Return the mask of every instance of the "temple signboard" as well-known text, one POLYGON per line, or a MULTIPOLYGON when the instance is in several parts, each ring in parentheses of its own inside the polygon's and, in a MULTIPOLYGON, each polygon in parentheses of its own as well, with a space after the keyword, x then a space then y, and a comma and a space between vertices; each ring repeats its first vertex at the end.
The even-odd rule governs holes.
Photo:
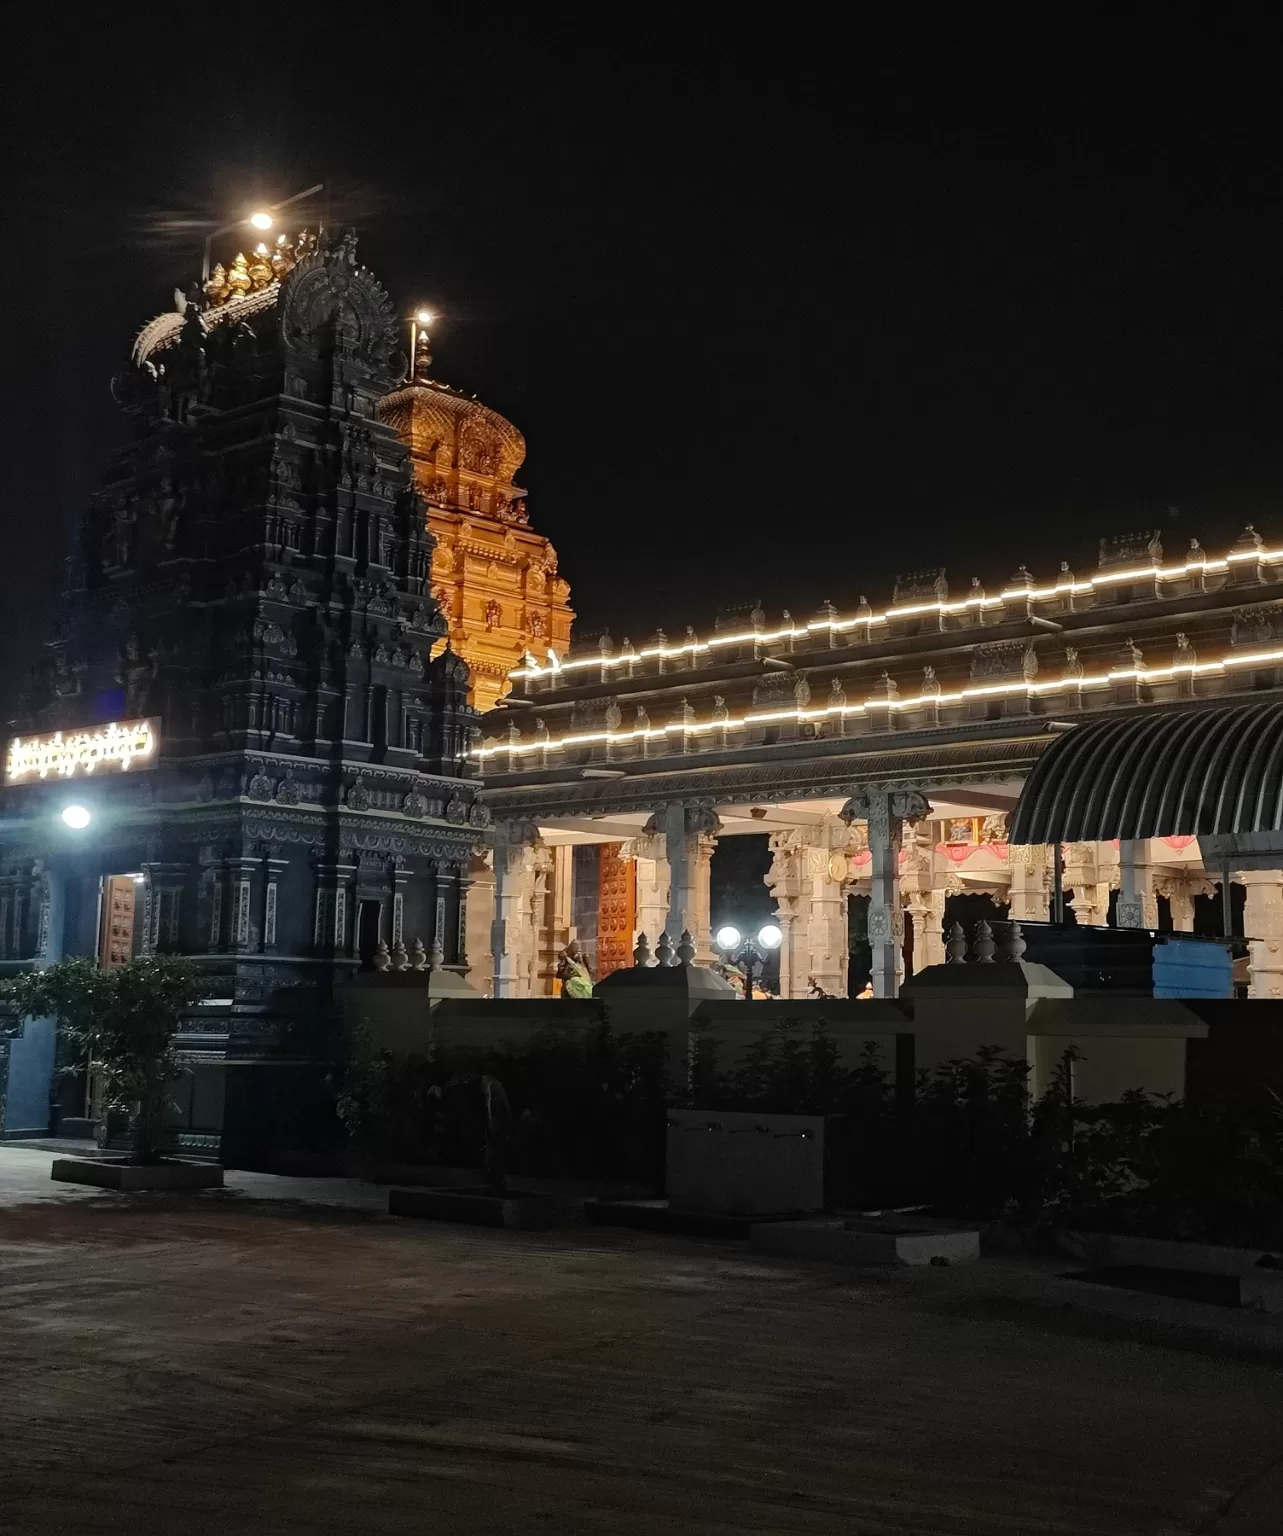
POLYGON ((71 779, 106 773, 123 773, 156 767, 160 741, 160 718, 150 718, 11 738, 5 756, 4 783, 9 786, 54 778, 71 779))

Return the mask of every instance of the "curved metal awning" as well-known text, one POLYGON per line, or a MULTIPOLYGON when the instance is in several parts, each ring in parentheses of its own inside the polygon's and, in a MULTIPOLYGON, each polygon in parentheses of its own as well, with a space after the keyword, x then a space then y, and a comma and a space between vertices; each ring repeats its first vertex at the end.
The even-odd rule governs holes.
POLYGON ((1024 788, 1009 831, 1012 844, 1034 844, 1275 830, 1283 828, 1283 700, 1189 710, 1165 710, 1078 726, 1056 740, 1037 762, 1024 788))

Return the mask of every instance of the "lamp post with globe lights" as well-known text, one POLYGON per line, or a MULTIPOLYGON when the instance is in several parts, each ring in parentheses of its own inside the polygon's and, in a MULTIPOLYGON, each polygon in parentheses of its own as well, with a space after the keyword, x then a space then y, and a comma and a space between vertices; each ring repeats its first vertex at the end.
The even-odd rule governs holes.
POLYGON ((722 925, 715 934, 715 943, 731 963, 742 966, 744 973, 744 995, 746 1001, 751 1001, 754 969, 761 970, 770 952, 778 949, 782 941, 782 932, 778 925, 769 922, 760 928, 755 938, 743 936, 733 924, 722 925))

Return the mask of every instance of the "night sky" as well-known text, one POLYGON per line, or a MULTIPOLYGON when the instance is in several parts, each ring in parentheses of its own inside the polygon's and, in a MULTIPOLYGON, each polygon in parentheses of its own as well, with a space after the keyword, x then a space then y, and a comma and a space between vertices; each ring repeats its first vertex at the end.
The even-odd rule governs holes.
POLYGON ((1249 520, 1283 535, 1281 117, 1272 43, 1259 37, 1151 36, 990 36, 830 27, 824 11, 499 9, 364 5, 117 10, 92 34, 77 10, 54 9, 7 38, 3 373, 6 684, 39 644, 67 530, 124 429, 107 389, 136 329, 198 271, 203 218, 221 221, 325 179, 332 218, 361 228, 361 254, 407 311, 424 300, 439 310, 435 374, 511 416, 527 436, 531 520, 556 543, 582 627, 642 639, 659 623, 708 629, 719 606, 761 598, 770 614, 888 598, 895 572, 945 564, 955 587, 977 574, 993 589, 1021 563, 1049 574, 1063 556, 1088 569, 1099 535, 1162 525, 1176 550, 1191 533, 1221 544, 1249 520))

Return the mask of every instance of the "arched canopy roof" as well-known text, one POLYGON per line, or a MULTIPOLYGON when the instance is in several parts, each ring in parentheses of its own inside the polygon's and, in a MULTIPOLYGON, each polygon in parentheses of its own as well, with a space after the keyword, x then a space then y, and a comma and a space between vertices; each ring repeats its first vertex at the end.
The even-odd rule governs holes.
POLYGON ((1032 844, 1261 831, 1283 829, 1283 700, 1196 709, 1164 710, 1077 726, 1056 740, 1041 756, 1023 790, 1010 830, 1011 843, 1032 844))

